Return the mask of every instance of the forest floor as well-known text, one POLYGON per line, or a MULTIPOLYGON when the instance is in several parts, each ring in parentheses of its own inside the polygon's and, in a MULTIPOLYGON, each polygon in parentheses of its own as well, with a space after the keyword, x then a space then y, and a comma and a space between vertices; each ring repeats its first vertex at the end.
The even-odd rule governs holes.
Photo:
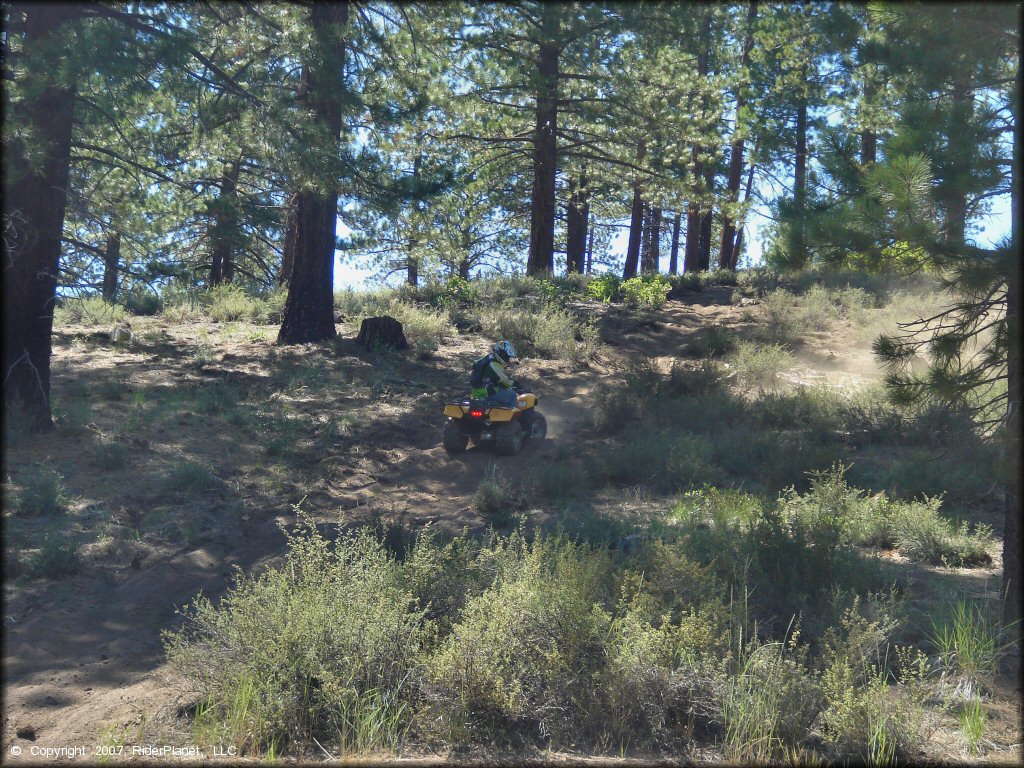
MULTIPOLYGON (((52 435, 23 439, 6 453, 5 477, 20 477, 44 466, 61 473, 68 498, 65 513, 28 519, 5 510, 3 756, 7 761, 20 746, 20 761, 52 762, 42 750, 85 747, 84 760, 94 762, 102 748, 145 759, 138 746, 191 745, 185 714, 197 699, 165 662, 160 633, 178 624, 178 610, 200 592, 214 598, 224 593, 238 569, 247 574, 273 564, 285 552, 285 534, 300 509, 325 528, 357 523, 387 524, 415 532, 427 526, 454 532, 485 527, 473 501, 477 485, 497 457, 480 447, 450 458, 440 446, 443 401, 460 395, 472 361, 487 349, 488 340, 472 333, 451 337, 426 361, 407 353, 368 355, 352 342, 279 348, 273 344, 276 328, 240 323, 173 324, 158 317, 132 319, 132 342, 118 345, 84 327, 59 327, 54 340, 53 390, 62 423, 52 435), (68 576, 31 575, 26 562, 49 542, 74 539, 79 544, 77 569, 68 576)), ((599 356, 581 371, 559 361, 525 360, 515 373, 537 391, 549 428, 547 439, 499 462, 509 478, 523 477, 539 465, 585 454, 595 438, 587 433, 586 414, 593 394, 643 357, 666 369, 676 360, 696 360, 700 329, 713 325, 742 329, 757 311, 732 305, 729 288, 713 288, 667 304, 652 323, 641 323, 619 307, 592 304, 604 341, 599 356)), ((852 340, 838 331, 818 334, 803 345, 784 380, 852 389, 881 377, 867 340, 852 340)), ((976 510, 976 520, 993 524, 996 536, 989 568, 956 569, 910 564, 893 555, 893 568, 918 600, 935 601, 959 593, 992 593, 1000 585, 1000 507, 994 499, 976 510)), ((1005 680, 989 705, 988 762, 1020 761, 1020 688, 1005 680)), ((950 715, 930 740, 928 759, 970 760, 953 748, 960 724, 950 715)), ((346 339, 355 329, 338 327, 346 339)))

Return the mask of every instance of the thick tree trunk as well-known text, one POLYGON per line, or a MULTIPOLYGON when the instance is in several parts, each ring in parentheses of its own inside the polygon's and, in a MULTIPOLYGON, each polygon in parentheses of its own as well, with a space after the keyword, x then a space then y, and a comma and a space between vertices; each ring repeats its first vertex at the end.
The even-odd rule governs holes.
POLYGON ((660 270, 660 243, 662 210, 658 207, 652 207, 650 217, 650 240, 649 249, 644 271, 651 273, 658 273, 660 270))
POLYGON ((589 214, 588 217, 588 242, 586 256, 586 268, 585 270, 587 274, 592 274, 592 264, 594 240, 594 228, 589 219, 589 214))
POLYGON ((533 186, 531 204, 531 230, 527 274, 534 275, 554 272, 554 231, 556 211, 557 133, 557 107, 560 47, 558 42, 561 7, 556 3, 543 3, 541 7, 542 38, 539 47, 537 65, 538 87, 536 98, 533 158, 533 186))
POLYGON ((234 272, 233 251, 237 238, 238 218, 236 190, 240 164, 236 162, 228 165, 221 176, 220 194, 214 205, 212 225, 210 229, 211 255, 211 266, 210 285, 216 285, 222 282, 232 282, 234 272))
POLYGON ((584 269, 587 224, 586 217, 588 211, 586 186, 587 180, 585 171, 581 173, 578 184, 574 179, 569 179, 569 197, 567 207, 567 228, 566 261, 567 273, 582 273, 584 269))
MULTIPOLYGON (((742 135, 738 138, 734 139, 731 146, 730 161, 727 179, 727 197, 732 204, 737 201, 741 182, 744 150, 744 140, 742 135)), ((724 213, 719 258, 719 268, 732 269, 735 232, 734 220, 728 213, 724 213)), ((757 14, 757 2, 753 0, 748 7, 747 30, 741 55, 740 68, 741 72, 745 72, 749 62, 750 53, 753 46, 753 32, 757 14)), ((740 113, 745 108, 746 100, 742 83, 737 87, 736 100, 737 117, 734 133, 740 131, 740 113)))
MULTIPOLYGON (((629 236, 623 273, 623 279, 628 279, 636 276, 639 264, 643 219, 644 206, 642 196, 642 185, 638 176, 633 187, 633 196, 629 236)), ((638 164, 644 159, 646 151, 645 141, 641 139, 638 144, 637 157, 638 164)))
POLYGON ((52 327, 70 164, 71 133, 74 120, 74 91, 66 70, 67 46, 58 46, 55 39, 62 26, 72 23, 83 6, 40 3, 21 7, 25 14, 24 53, 29 58, 42 48, 53 49, 60 60, 48 60, 48 66, 31 68, 21 79, 30 81, 19 110, 34 145, 26 147, 12 137, 5 138, 4 201, 5 235, 4 242, 2 375, 6 410, 20 407, 34 429, 49 429, 52 425, 50 397, 50 367, 52 327), (29 151, 37 158, 30 163, 26 156, 29 151))
POLYGON ((623 279, 629 279, 636 276, 639 264, 643 225, 644 205, 639 184, 634 187, 629 236, 623 273, 623 279))
MULTIPOLYGON (((330 165, 327 178, 323 179, 325 192, 307 188, 298 192, 295 211, 296 235, 294 257, 283 321, 278 337, 278 344, 295 344, 321 341, 336 336, 333 311, 333 273, 336 240, 338 184, 330 165)), ((342 102, 344 97, 345 33, 348 22, 349 7, 347 2, 312 4, 310 12, 314 41, 314 62, 308 67, 310 92, 308 96, 314 115, 314 130, 335 147, 339 141, 342 127, 342 102)))
POLYGON ((682 214, 678 212, 674 216, 672 238, 670 254, 669 270, 669 274, 673 275, 677 274, 680 230, 682 214))
POLYGON ((652 226, 652 218, 653 210, 651 206, 645 203, 643 207, 643 213, 642 220, 643 222, 641 242, 640 271, 645 273, 650 271, 651 244, 652 226))
POLYGON ((873 131, 869 130, 861 131, 861 147, 860 154, 861 164, 865 166, 875 165, 877 156, 877 134, 873 131))
POLYGON ((104 272, 102 294, 104 300, 113 303, 116 299, 120 261, 121 238, 119 233, 110 233, 107 238, 106 247, 104 255, 104 272))

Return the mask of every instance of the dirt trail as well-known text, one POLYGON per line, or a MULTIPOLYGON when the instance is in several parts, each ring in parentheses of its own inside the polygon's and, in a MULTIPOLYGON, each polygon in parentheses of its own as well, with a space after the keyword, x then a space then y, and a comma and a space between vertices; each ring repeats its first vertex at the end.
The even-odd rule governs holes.
MULTIPOLYGON (((11 759, 11 746, 23 749, 18 761, 52 761, 30 755, 30 747, 85 747, 89 759, 112 727, 130 742, 149 744, 162 735, 187 744, 187 735, 173 729, 178 708, 192 700, 164 663, 159 634, 175 622, 175 610, 201 591, 213 597, 225 590, 235 564, 246 572, 281 554, 284 540, 277 523, 293 520, 286 510, 276 510, 202 546, 166 553, 107 575, 83 574, 9 595, 4 610, 4 758, 11 759)), ((309 506, 327 520, 342 510, 352 520, 373 508, 408 525, 436 524, 452 530, 483 525, 471 502, 480 478, 496 458, 490 450, 473 448, 453 459, 438 444, 442 417, 438 411, 404 428, 390 427, 373 435, 373 462, 345 468, 307 495, 309 506)), ((710 323, 737 325, 743 312, 729 303, 729 288, 696 294, 691 301, 669 303, 655 326, 637 326, 607 307, 602 321, 606 350, 588 369, 574 372, 561 364, 528 360, 516 374, 534 385, 549 425, 548 440, 525 448, 519 456, 500 458, 502 469, 513 478, 568 446, 582 433, 588 399, 603 380, 616 376, 629 361, 645 356, 665 367, 678 356, 690 353, 700 328, 710 323)), ((424 394, 419 396, 434 409, 437 400, 424 394)), ((468 341, 463 357, 474 349, 468 341)))

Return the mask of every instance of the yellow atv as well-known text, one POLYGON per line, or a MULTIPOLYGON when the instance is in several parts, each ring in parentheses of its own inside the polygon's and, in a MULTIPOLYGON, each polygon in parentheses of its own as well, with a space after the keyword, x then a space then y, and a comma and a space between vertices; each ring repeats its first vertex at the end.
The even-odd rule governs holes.
POLYGON ((486 398, 472 399, 450 402, 445 405, 444 414, 449 417, 443 431, 443 446, 450 455, 465 451, 470 440, 476 445, 493 442, 495 450, 499 455, 514 455, 519 452, 525 439, 540 441, 546 436, 546 419, 536 409, 538 398, 528 391, 517 391, 517 407, 509 408, 488 404, 486 398))

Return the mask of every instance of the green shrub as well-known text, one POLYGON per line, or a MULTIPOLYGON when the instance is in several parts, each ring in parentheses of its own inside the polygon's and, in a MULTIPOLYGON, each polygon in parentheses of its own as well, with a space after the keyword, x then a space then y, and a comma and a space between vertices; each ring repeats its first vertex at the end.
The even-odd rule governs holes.
POLYGON ((21 478, 21 489, 15 496, 15 508, 20 515, 29 516, 47 516, 65 512, 68 501, 62 476, 52 469, 36 469, 21 478))
POLYGON ((560 746, 574 742, 587 718, 587 710, 597 704, 593 699, 593 679, 602 664, 602 642, 607 634, 610 616, 600 606, 607 601, 610 562, 607 553, 554 538, 539 537, 524 548, 516 566, 482 594, 470 600, 450 636, 426 664, 431 700, 441 716, 429 718, 445 730, 444 737, 455 744, 516 736, 536 737, 560 746))
POLYGON ((929 640, 939 656, 939 664, 942 670, 953 677, 962 679, 969 697, 978 686, 990 682, 998 673, 1001 660, 1014 644, 1012 627, 1006 627, 992 605, 975 600, 959 599, 953 606, 945 622, 932 619, 929 640))
POLYGON ((739 763, 769 763, 782 757, 785 747, 799 743, 806 735, 820 708, 820 694, 816 682, 802 663, 802 653, 794 641, 787 646, 780 642, 760 644, 755 640, 741 646, 737 655, 737 672, 729 677, 725 685, 721 706, 725 731, 724 744, 727 759, 739 763))
POLYGON ((671 286, 668 279, 664 276, 659 274, 646 274, 625 280, 621 284, 620 289, 623 299, 630 307, 637 308, 658 309, 664 305, 671 286))
POLYGON ((552 307, 545 307, 535 310, 525 308, 495 307, 485 307, 480 309, 479 320, 484 334, 495 339, 504 339, 510 341, 521 356, 537 355, 546 358, 567 360, 577 365, 585 363, 595 353, 599 343, 599 335, 594 325, 580 322, 570 312, 552 307))
POLYGON ((239 286, 229 283, 223 283, 212 287, 208 297, 208 312, 211 319, 215 322, 225 322, 241 320, 252 320, 258 316, 262 308, 259 302, 249 295, 239 286))
POLYGON ((732 350, 737 342, 737 336, 734 330, 716 325, 709 325, 701 329, 697 347, 698 354, 705 356, 720 356, 732 350))
POLYGON ((127 311, 133 315, 140 316, 151 316, 156 315, 162 310, 162 303, 159 295, 149 290, 142 288, 137 288, 130 291, 124 300, 124 305, 127 311))
POLYGON ((610 303, 621 299, 621 295, 620 291, 621 281, 619 277, 613 273, 606 273, 592 278, 587 285, 587 295, 604 303, 610 303))
POLYGON ((163 486, 166 492, 180 497, 190 494, 195 494, 217 488, 221 482, 209 464, 201 461, 192 461, 186 460, 177 464, 169 470, 164 479, 163 486))
POLYGON ((165 648, 172 664, 197 684, 206 698, 208 718, 233 727, 232 741, 250 755, 294 743, 307 746, 315 740, 345 754, 398 749, 410 723, 414 662, 425 637, 422 611, 416 609, 413 595, 402 583, 399 565, 367 530, 340 534, 332 545, 309 524, 288 535, 289 549, 283 565, 254 577, 238 575, 233 586, 217 605, 200 595, 185 611, 187 622, 180 630, 164 633, 165 648))
POLYGON ((959 716, 964 739, 971 754, 980 754, 980 743, 986 727, 987 713, 982 707, 980 700, 972 698, 962 709, 959 716))
POLYGON ((97 468, 106 471, 120 470, 124 468, 131 453, 130 449, 126 444, 118 442, 105 442, 97 446, 93 456, 93 462, 97 468))
POLYGON ((55 311, 55 323, 59 325, 66 325, 70 324, 90 326, 110 325, 127 320, 127 314, 123 307, 110 303, 98 296, 67 299, 55 311))
POLYGON ((513 522, 515 513, 525 508, 526 498, 522 490, 507 479, 496 466, 491 465, 478 485, 474 498, 476 509, 485 520, 496 528, 505 528, 513 522))
POLYGON ((81 563, 77 543, 58 536, 47 535, 39 551, 29 558, 27 565, 27 572, 34 577, 55 579, 74 574, 79 570, 81 563))
POLYGON ((745 341, 738 341, 733 352, 728 357, 729 363, 740 379, 750 386, 767 387, 774 387, 781 373, 794 367, 795 360, 791 352, 783 346, 776 344, 761 344, 745 341))

